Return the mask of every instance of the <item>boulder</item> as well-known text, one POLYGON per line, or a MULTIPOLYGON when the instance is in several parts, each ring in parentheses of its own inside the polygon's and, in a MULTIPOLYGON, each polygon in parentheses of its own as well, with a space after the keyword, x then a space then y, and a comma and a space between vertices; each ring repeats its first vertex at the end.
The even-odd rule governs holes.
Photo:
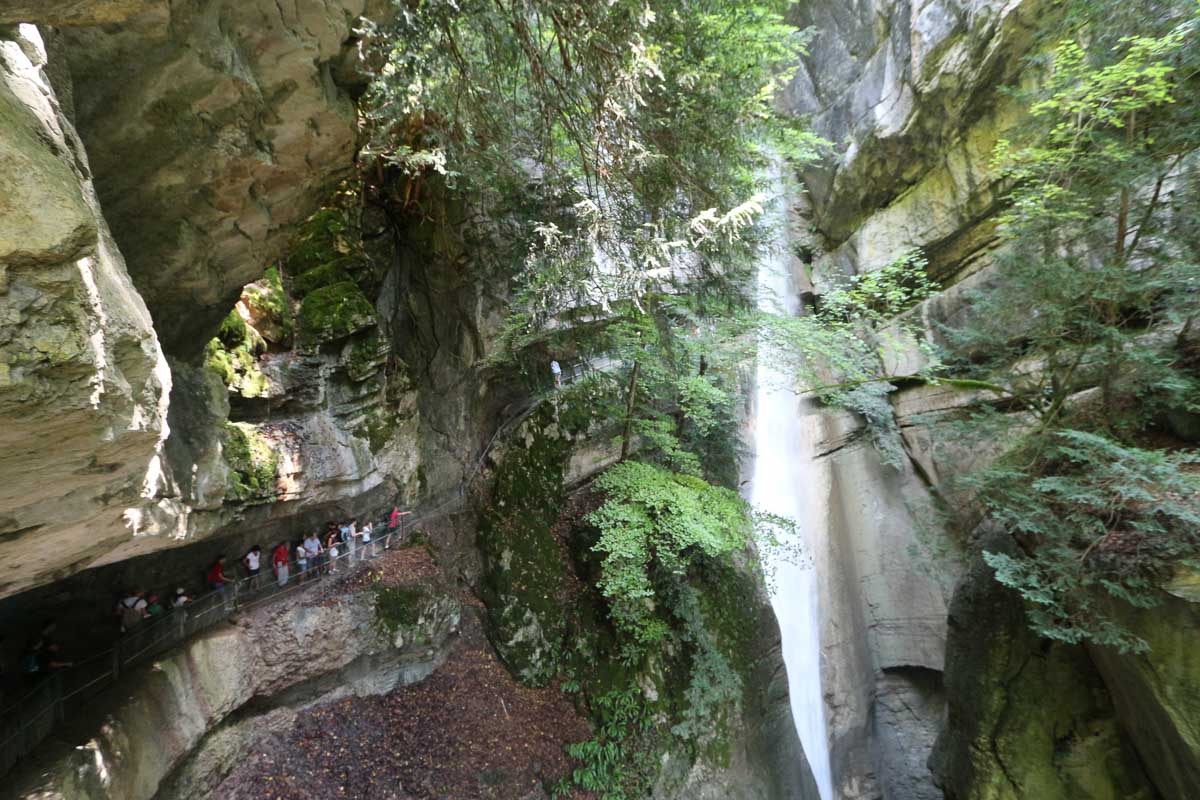
POLYGON ((1195 644, 1200 625, 1200 593, 1196 573, 1183 570, 1167 585, 1170 592, 1161 606, 1151 609, 1113 608, 1119 620, 1147 643, 1149 649, 1144 654, 1122 654, 1110 648, 1089 647, 1089 651, 1111 695, 1121 725, 1165 800, 1182 800, 1195 797, 1200 781, 1200 649, 1195 644))
MULTIPOLYGON (((1041 640, 1029 629, 1020 597, 994 580, 991 570, 978 555, 956 590, 951 606, 946 661, 947 724, 938 741, 931 763, 946 797, 952 800, 1022 800, 1029 797, 1050 800, 1152 800, 1158 796, 1141 763, 1156 767, 1153 761, 1139 762, 1130 740, 1122 733, 1105 685, 1083 648, 1041 640)), ((1015 547, 1010 536, 990 532, 981 542, 981 549, 1003 552, 1015 547)))

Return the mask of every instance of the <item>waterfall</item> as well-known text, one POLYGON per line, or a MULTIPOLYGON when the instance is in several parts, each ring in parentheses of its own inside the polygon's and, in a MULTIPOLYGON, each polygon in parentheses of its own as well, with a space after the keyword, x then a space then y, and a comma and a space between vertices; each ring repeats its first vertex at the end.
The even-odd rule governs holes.
MULTIPOLYGON (((763 552, 766 570, 773 575, 771 601, 779 623, 793 718, 807 760, 823 800, 833 799, 821 682, 818 595, 815 567, 811 558, 786 560, 787 551, 802 549, 805 554, 812 553, 816 477, 812 457, 812 437, 801 416, 800 398, 792 389, 792 380, 760 353, 757 370, 754 467, 749 500, 758 508, 795 521, 797 542, 789 542, 779 553, 763 552)), ((790 253, 786 243, 786 210, 781 196, 772 213, 783 243, 761 261, 758 272, 758 308, 793 315, 799 310, 789 271, 790 253)))

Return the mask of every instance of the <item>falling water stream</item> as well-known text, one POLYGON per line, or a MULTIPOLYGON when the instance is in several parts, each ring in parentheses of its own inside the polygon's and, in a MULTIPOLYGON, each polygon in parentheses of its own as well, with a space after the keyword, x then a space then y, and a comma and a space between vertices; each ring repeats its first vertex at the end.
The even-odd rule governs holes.
MULTIPOLYGON (((811 432, 801 417, 800 398, 792 389, 792 382, 770 359, 760 356, 757 368, 756 411, 754 434, 755 459, 749 499, 756 507, 795 521, 795 541, 775 552, 764 552, 768 573, 773 575, 771 600, 780 628, 793 716, 801 744, 823 800, 833 799, 820 671, 819 617, 816 572, 811 559, 788 558, 788 552, 802 549, 805 554, 812 552, 816 474, 812 459, 811 432)), ((796 315, 798 305, 790 276, 788 247, 780 247, 761 261, 758 274, 758 304, 761 310, 796 315)), ((771 214, 780 231, 787 230, 782 199, 771 214)))

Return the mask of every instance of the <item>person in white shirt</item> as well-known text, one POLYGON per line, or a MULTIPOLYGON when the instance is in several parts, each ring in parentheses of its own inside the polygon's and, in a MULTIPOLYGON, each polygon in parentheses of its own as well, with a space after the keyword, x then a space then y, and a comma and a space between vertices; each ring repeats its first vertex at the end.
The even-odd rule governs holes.
POLYGON ((557 360, 552 360, 550 366, 554 379, 556 388, 561 387, 562 380, 561 367, 557 360))
POLYGON ((360 556, 360 560, 364 561, 375 556, 375 546, 372 540, 373 528, 373 524, 367 521, 359 533, 361 539, 360 556))
POLYGON ((121 632, 127 633, 139 625, 148 615, 148 604, 144 597, 144 593, 140 591, 131 592, 119 602, 117 609, 121 622, 121 632))
POLYGON ((254 545, 246 554, 242 560, 249 579, 248 584, 252 591, 258 587, 261 570, 261 549, 259 545, 254 545))

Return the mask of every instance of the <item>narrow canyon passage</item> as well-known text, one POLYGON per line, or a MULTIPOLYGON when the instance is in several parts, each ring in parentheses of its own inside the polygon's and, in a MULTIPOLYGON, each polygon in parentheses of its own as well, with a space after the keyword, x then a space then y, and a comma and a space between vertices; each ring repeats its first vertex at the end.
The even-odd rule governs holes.
POLYGON ((1200 785, 1200 4, 1184 0, 0 0, 0 800, 1198 800, 1200 785))

